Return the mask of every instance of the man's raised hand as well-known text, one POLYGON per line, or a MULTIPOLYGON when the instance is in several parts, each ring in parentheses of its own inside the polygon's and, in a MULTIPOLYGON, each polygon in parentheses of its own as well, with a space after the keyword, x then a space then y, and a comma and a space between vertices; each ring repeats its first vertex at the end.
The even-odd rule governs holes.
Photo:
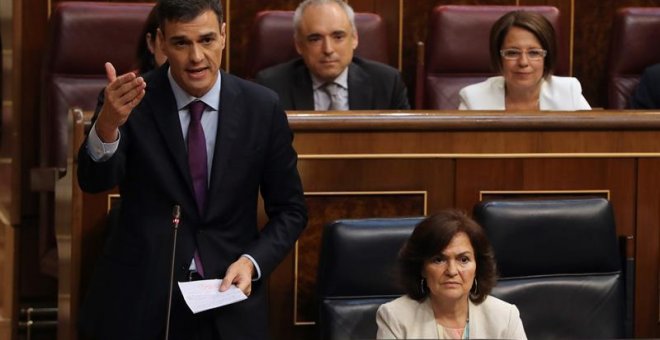
POLYGON ((118 137, 118 128, 125 123, 133 109, 139 104, 145 94, 146 83, 142 77, 138 77, 135 73, 130 72, 117 77, 115 67, 110 63, 106 61, 105 66, 106 74, 109 82, 104 91, 105 100, 96 123, 96 130, 97 134, 102 141, 106 143, 110 143, 116 141, 118 137))

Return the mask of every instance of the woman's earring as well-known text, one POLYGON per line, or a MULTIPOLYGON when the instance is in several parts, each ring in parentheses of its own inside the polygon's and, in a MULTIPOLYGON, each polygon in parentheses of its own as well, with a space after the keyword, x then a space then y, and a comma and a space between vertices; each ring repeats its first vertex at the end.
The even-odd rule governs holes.
POLYGON ((470 291, 470 295, 473 299, 478 297, 478 283, 476 278, 475 277, 474 282, 472 289, 470 291))
POLYGON ((425 278, 422 277, 420 281, 420 291, 422 295, 426 295, 426 291, 425 287, 426 281, 425 283, 425 278))

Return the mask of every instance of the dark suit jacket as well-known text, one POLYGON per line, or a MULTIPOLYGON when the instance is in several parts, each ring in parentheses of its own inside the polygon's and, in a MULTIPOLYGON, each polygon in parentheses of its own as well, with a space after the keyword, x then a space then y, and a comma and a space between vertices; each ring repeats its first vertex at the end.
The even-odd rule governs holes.
POLYGON ((630 101, 629 107, 633 109, 656 109, 660 108, 660 64, 656 64, 647 68, 643 73, 639 83, 630 101))
MULTIPOLYGON (((406 110, 410 108, 407 96, 407 91, 398 70, 384 64, 355 57, 349 67, 348 76, 349 106, 350 110, 406 110)), ((265 69, 257 74, 255 81, 273 90, 278 93, 282 105, 285 110, 314 110, 313 87, 310 73, 303 60, 299 58, 294 60, 265 69)))
MULTIPOLYGON (((78 181, 85 192, 100 192, 118 185, 122 200, 119 224, 109 237, 94 274, 81 314, 81 329, 99 338, 116 339, 152 339, 161 335, 165 325, 172 229, 172 208, 178 203, 181 207, 181 222, 179 227, 175 265, 176 281, 185 280, 196 244, 202 259, 207 278, 222 278, 229 265, 245 253, 254 257, 262 272, 262 279, 253 283, 252 294, 247 300, 209 311, 219 333, 225 339, 268 339, 265 279, 287 253, 306 224, 307 218, 302 187, 297 168, 297 155, 292 146, 292 135, 286 116, 273 92, 258 85, 223 73, 217 137, 211 172, 207 211, 201 217, 197 210, 176 103, 167 76, 167 64, 144 76, 147 84, 145 97, 120 129, 121 139, 117 152, 106 162, 94 162, 88 154, 85 142, 79 152, 78 181), (257 228, 257 199, 261 191, 269 221, 261 231, 257 228)), ((173 317, 173 327, 177 327, 177 319, 173 317)))

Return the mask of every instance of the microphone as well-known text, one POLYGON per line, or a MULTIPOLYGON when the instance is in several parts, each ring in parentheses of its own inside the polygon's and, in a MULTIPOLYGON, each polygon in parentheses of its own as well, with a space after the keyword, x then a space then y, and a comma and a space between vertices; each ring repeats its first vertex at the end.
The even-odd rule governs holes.
POLYGON ((178 227, 180 221, 181 209, 178 204, 173 207, 172 216, 173 238, 172 245, 171 258, 171 262, 169 282, 169 288, 167 309, 167 313, 165 335, 165 340, 169 339, 170 322, 172 301, 174 276, 176 247, 178 227))

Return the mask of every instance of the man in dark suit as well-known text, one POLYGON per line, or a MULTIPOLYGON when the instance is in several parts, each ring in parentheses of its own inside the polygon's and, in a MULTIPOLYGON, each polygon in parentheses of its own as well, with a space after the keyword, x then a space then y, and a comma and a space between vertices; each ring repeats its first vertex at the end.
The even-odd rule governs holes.
POLYGON ((296 49, 302 58, 271 67, 260 72, 256 77, 256 81, 272 89, 279 94, 282 105, 286 110, 355 110, 376 109, 410 109, 406 88, 398 71, 390 66, 352 56, 358 44, 358 35, 354 21, 354 13, 351 7, 342 0, 306 0, 299 5, 294 14, 294 40, 296 49))
POLYGON ((97 267, 81 312, 81 330, 96 339, 161 339, 165 332, 172 236, 172 207, 180 204, 181 212, 175 262, 175 281, 185 281, 200 278, 222 278, 221 292, 233 284, 249 296, 245 301, 195 314, 190 313, 175 283, 170 332, 171 339, 268 339, 265 279, 287 253, 306 224, 307 216, 301 183, 296 165, 297 158, 286 116, 274 93, 260 86, 219 71, 226 35, 219 0, 162 0, 158 3, 160 22, 158 37, 168 63, 142 77, 129 73, 117 77, 111 64, 106 64, 109 83, 105 91, 105 102, 99 110, 89 135, 79 152, 78 180, 81 188, 88 192, 100 192, 118 185, 122 200, 119 223, 109 236, 97 267), (260 191, 269 220, 261 230, 257 225, 257 199, 260 191))
POLYGON ((642 75, 639 83, 630 100, 629 107, 633 109, 660 109, 660 64, 656 64, 646 68, 642 75))

